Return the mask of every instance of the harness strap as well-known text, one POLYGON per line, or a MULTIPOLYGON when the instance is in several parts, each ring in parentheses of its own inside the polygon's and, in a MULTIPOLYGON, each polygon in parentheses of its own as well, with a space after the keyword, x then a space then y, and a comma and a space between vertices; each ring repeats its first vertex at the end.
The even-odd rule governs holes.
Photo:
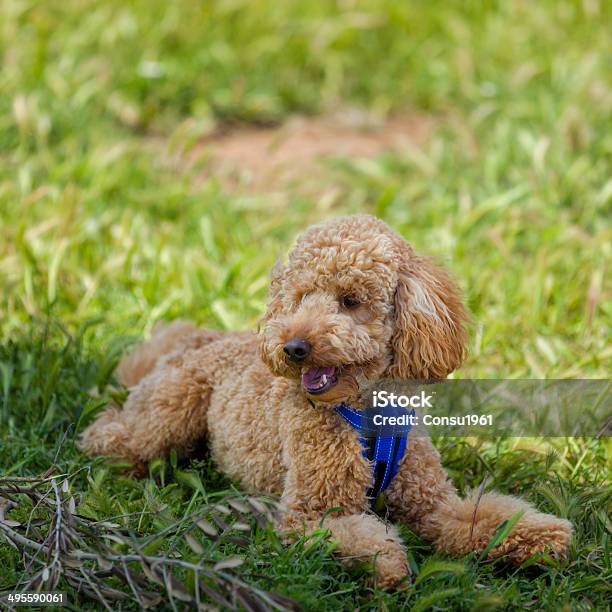
MULTIPOLYGON (((373 486, 368 489, 367 494, 373 504, 384 490, 385 491, 397 473, 399 464, 405 453, 407 442, 407 437, 412 425, 395 426, 385 425, 375 425, 371 414, 353 409, 348 405, 343 403, 335 406, 336 412, 359 433, 359 440, 363 448, 362 455, 372 462, 373 486)), ((406 413, 415 416, 415 409, 406 413)), ((397 414, 397 407, 390 408, 397 414)))

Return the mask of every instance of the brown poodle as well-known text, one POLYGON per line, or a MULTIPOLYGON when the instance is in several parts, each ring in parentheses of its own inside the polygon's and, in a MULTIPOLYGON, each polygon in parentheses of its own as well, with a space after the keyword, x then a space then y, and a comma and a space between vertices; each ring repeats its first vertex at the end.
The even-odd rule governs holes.
MULTIPOLYGON (((309 228, 300 236, 285 266, 277 265, 272 274, 269 305, 259 334, 198 330, 185 321, 156 328, 152 338, 120 361, 117 378, 131 390, 122 410, 110 405, 82 435, 82 446, 89 454, 116 455, 141 465, 174 449, 185 456, 203 436, 219 469, 251 493, 280 495, 283 508, 282 529, 318 529, 323 521, 343 558, 373 561, 378 584, 387 589, 399 584, 409 571, 404 547, 397 530, 371 511, 367 493, 373 478, 370 462, 364 457, 357 432, 332 408, 344 401, 359 406, 359 389, 366 381, 380 378, 433 380, 444 378, 461 364, 465 350, 464 311, 458 291, 447 274, 427 259, 416 254, 406 241, 377 218, 360 215, 331 220, 309 228)), ((509 536, 489 553, 489 558, 505 557, 518 564, 547 547, 566 557, 572 533, 570 522, 540 512, 522 500, 493 493, 461 499, 443 469, 438 453, 427 437, 411 435, 397 474, 384 494, 390 520, 407 523, 415 532, 433 542, 438 550, 453 556, 483 551, 502 522, 518 512, 525 511, 509 536)))

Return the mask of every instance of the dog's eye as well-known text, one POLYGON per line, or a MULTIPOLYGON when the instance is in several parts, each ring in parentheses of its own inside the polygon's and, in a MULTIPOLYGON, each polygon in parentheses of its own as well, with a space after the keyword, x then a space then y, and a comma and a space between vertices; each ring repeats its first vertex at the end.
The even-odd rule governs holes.
POLYGON ((341 297, 341 302, 342 306, 348 309, 354 308, 360 305, 361 302, 356 298, 350 295, 346 295, 341 297))

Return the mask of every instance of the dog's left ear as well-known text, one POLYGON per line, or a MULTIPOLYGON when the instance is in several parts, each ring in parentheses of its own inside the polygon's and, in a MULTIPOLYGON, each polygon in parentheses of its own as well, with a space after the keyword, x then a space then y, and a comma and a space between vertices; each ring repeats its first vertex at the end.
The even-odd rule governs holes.
POLYGON ((416 255, 406 244, 402 249, 403 254, 394 300, 394 329, 392 338, 393 360, 386 374, 393 378, 406 378, 424 380, 442 379, 460 366, 465 356, 467 336, 464 326, 468 318, 467 312, 461 301, 459 290, 448 274, 429 259, 416 255))

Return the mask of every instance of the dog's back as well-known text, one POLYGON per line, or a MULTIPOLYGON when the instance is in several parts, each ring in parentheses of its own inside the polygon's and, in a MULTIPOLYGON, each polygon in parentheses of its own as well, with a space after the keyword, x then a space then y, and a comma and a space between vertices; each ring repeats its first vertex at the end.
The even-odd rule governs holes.
POLYGON ((116 371, 119 382, 129 388, 135 386, 143 378, 152 371, 161 357, 177 350, 186 350, 199 348, 224 336, 226 332, 219 330, 205 330, 196 328, 191 322, 177 320, 170 323, 159 322, 154 329, 151 339, 137 345, 133 350, 122 357, 116 371))

